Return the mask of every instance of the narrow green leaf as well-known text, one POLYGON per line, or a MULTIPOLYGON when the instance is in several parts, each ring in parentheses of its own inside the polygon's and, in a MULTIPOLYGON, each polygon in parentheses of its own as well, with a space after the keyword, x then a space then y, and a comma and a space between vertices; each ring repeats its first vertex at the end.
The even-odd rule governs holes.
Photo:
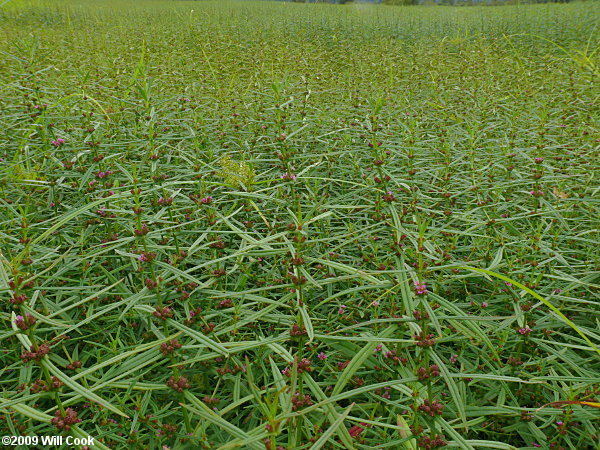
POLYGON ((304 326, 306 329, 309 340, 308 341, 309 343, 313 341, 315 337, 314 329, 312 323, 311 319, 308 313, 306 305, 304 305, 299 308, 300 313, 302 317, 304 326))
POLYGON ((581 336, 591 347, 594 350, 600 355, 600 350, 580 329, 557 308, 548 301, 531 289, 513 279, 497 273, 484 269, 462 266, 461 269, 483 273, 500 279, 513 284, 531 295, 546 305, 558 316, 581 336))
POLYGON ((232 436, 242 441, 240 446, 257 450, 264 450, 264 445, 257 443, 263 437, 259 436, 254 438, 236 426, 226 420, 217 414, 196 398, 190 393, 186 391, 185 394, 186 399, 190 400, 196 407, 193 407, 186 404, 180 403, 183 407, 204 419, 212 423, 225 431, 232 436))
MULTIPOLYGON (((17 412, 25 416, 38 421, 46 423, 50 423, 52 416, 51 416, 40 411, 27 405, 20 403, 12 404, 7 407, 12 409, 17 412)), ((0 398, 0 402, 4 405, 4 403, 7 403, 5 399, 0 398)), ((2 408, 1 410, 7 411, 2 408)))
POLYGON ((312 446, 310 450, 319 450, 324 446, 337 430, 341 426, 343 426, 343 422, 350 412, 355 405, 353 402, 343 413, 339 415, 337 419, 331 425, 312 446))
POLYGON ((45 358, 41 362, 48 370, 67 386, 80 395, 98 404, 123 417, 130 418, 118 408, 113 405, 92 392, 88 389, 80 385, 57 368, 52 362, 45 358))
POLYGON ((196 340, 212 350, 225 356, 229 356, 229 351, 221 344, 216 342, 204 335, 196 331, 191 329, 180 323, 171 319, 167 319, 168 324, 180 330, 180 331, 196 340))
POLYGON ((461 395, 459 390, 447 367, 440 357, 435 352, 431 352, 430 355, 431 357, 440 369, 440 373, 446 384, 449 390, 451 395, 450 395, 456 406, 459 416, 461 419, 466 429, 465 399, 461 395))
MULTIPOLYGON (((378 341, 372 341, 367 344, 358 352, 355 355, 340 376, 332 391, 331 396, 339 394, 350 380, 354 373, 361 368, 366 360, 373 355, 373 351, 378 344, 378 341)), ((377 338, 384 338, 392 334, 396 327, 394 326, 390 326, 383 331, 377 338)))

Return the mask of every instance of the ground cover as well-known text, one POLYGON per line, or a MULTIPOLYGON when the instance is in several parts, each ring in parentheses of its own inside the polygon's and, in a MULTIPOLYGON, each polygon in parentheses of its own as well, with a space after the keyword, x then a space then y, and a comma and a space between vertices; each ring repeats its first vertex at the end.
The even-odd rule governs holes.
POLYGON ((437 448, 598 448, 599 346, 599 175, 598 4, 593 2, 468 8, 285 4, 274 2, 73 2, 9 2, 0 7, 0 342, 0 429, 3 435, 94 437, 97 448, 437 448))

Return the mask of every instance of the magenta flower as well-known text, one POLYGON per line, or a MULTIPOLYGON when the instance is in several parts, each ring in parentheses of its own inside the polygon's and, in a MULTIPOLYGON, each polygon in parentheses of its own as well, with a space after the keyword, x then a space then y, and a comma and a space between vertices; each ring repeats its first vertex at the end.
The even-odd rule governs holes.
POLYGON ((161 196, 161 198, 160 196, 157 202, 159 206, 168 206, 172 205, 173 199, 173 197, 169 197, 165 198, 161 196))
POLYGON ((427 290, 425 282, 423 282, 415 281, 415 290, 417 295, 425 295, 427 292, 427 290))
POLYGON ((341 304, 343 305, 340 305, 339 309, 338 310, 338 314, 344 314, 346 306, 346 305, 341 304))
POLYGON ((531 334, 533 330, 527 325, 524 327, 522 327, 517 330, 518 333, 525 336, 529 336, 531 334))
POLYGON ((26 316, 24 317, 20 315, 17 315, 14 322, 17 327, 18 328, 23 331, 25 331, 35 324, 37 321, 30 313, 26 313, 26 316))
POLYGON ((327 357, 325 353, 323 352, 322 352, 317 355, 317 356, 320 360, 324 361, 327 357))
POLYGON ((115 172, 111 171, 101 171, 97 173, 96 172, 96 177, 102 179, 106 178, 113 174, 115 172))
POLYGON ((139 256, 139 261, 142 262, 151 262, 155 259, 156 255, 154 252, 150 252, 146 253, 142 252, 139 256))
POLYGON ((282 175, 279 177, 283 180, 288 181, 292 180, 296 180, 297 176, 293 173, 286 173, 282 175))
POLYGON ((66 141, 62 138, 59 138, 51 142, 52 145, 56 147, 58 147, 62 146, 65 142, 66 141))

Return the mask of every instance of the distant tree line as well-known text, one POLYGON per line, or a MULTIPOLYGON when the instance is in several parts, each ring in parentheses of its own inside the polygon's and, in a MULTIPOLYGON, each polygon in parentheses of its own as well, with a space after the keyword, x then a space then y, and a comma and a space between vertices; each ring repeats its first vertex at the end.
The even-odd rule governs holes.
MULTIPOLYGON (((292 2, 303 3, 331 3, 340 4, 353 3, 353 0, 291 0, 292 2)), ((381 0, 379 1, 368 1, 366 2, 373 3, 381 3, 381 0)))
POLYGON ((572 0, 382 0, 382 3, 390 5, 415 5, 427 3, 431 3, 445 5, 454 5, 461 4, 459 5, 472 4, 495 4, 538 3, 568 3, 572 0))
POLYGON ((360 3, 381 3, 391 5, 415 5, 428 3, 447 5, 483 4, 504 4, 527 3, 568 3, 572 0, 278 0, 281 1, 288 1, 300 3, 332 3, 337 4, 360 3))

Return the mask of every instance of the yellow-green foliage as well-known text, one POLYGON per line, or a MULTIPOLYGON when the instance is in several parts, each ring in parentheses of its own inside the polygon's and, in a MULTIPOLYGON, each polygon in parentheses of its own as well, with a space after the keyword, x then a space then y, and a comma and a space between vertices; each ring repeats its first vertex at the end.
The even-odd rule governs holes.
POLYGON ((35 186, 47 179, 40 175, 37 170, 40 168, 37 166, 29 170, 21 164, 17 163, 10 167, 7 171, 3 173, 0 179, 2 183, 7 183, 22 184, 25 189, 35 189, 42 186, 35 186))
POLYGON ((32 170, 28 170, 20 164, 15 164, 11 169, 8 175, 12 180, 17 181, 21 181, 34 180, 38 179, 38 173, 32 170))
POLYGON ((220 174, 224 179, 225 184, 233 188, 240 188, 246 191, 250 191, 254 182, 255 176, 255 171, 249 164, 243 161, 238 162, 232 159, 228 156, 224 156, 220 162, 221 170, 220 174))

